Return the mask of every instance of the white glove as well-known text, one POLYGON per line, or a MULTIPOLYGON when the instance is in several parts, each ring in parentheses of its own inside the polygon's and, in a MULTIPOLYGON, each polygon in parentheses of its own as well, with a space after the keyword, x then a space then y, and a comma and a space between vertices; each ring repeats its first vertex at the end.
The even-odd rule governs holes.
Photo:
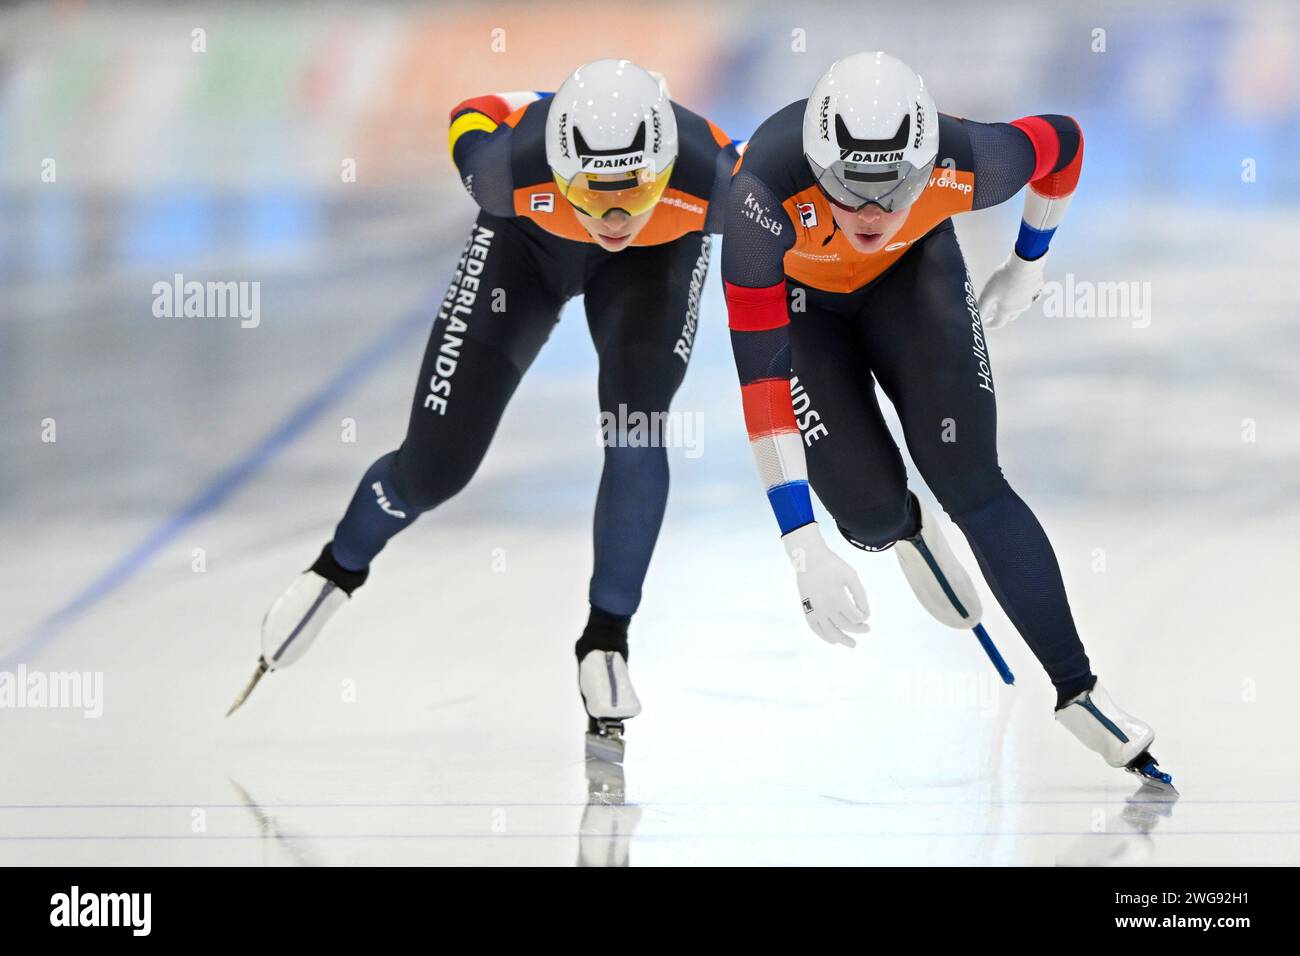
POLYGON ((994 271, 986 283, 979 297, 978 304, 984 330, 999 329, 1022 314, 1040 297, 1043 287, 1046 254, 1033 261, 1023 260, 1013 251, 1004 264, 994 271))
POLYGON ((856 641, 843 632, 864 633, 870 631, 866 622, 869 612, 865 591, 855 570, 831 550, 824 541, 815 521, 784 535, 782 540, 795 571, 805 619, 813 632, 828 643, 856 647, 856 641))

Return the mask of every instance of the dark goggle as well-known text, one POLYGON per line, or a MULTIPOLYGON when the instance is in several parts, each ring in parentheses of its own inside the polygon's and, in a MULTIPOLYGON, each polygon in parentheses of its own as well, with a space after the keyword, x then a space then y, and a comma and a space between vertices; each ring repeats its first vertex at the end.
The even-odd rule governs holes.
POLYGON ((934 166, 934 159, 921 168, 905 162, 883 167, 863 167, 837 163, 829 167, 821 167, 810 158, 806 157, 822 193, 832 205, 849 212, 857 212, 873 203, 886 212, 893 212, 911 206, 925 189, 934 166))

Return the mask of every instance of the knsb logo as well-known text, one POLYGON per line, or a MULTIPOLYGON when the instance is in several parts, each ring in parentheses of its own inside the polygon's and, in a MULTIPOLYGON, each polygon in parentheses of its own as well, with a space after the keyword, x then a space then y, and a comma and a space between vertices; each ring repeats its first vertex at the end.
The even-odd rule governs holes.
POLYGON ((807 203, 796 203, 796 210, 799 216, 802 226, 806 228, 813 228, 817 226, 818 222, 815 203, 809 202, 807 203))
POLYGON ((56 927, 131 927, 134 936, 148 936, 151 931, 151 893, 81 893, 77 885, 73 885, 68 893, 56 893, 51 898, 50 925, 56 927))
POLYGON ((775 219, 770 213, 767 207, 758 202, 751 191, 746 197, 741 211, 743 215, 759 224, 762 228, 766 229, 774 235, 780 236, 783 230, 783 223, 775 219))
POLYGON ((534 212, 542 212, 551 213, 554 209, 554 193, 550 192, 532 194, 530 198, 530 210, 534 212))

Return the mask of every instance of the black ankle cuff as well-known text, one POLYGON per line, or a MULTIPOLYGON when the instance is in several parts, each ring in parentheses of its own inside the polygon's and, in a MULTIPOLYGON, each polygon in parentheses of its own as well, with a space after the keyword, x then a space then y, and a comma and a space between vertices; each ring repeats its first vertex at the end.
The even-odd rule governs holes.
POLYGON ((349 596, 366 581, 369 573, 369 567, 358 571, 349 570, 341 566, 334 557, 332 553, 332 541, 324 546, 320 555, 309 570, 318 574, 332 582, 349 596))
POLYGON ((580 662, 592 650, 620 652, 626 661, 629 653, 628 649, 627 630, 631 617, 614 615, 592 606, 588 622, 581 636, 575 645, 575 654, 580 662))
POLYGON ((1095 675, 1089 674, 1084 677, 1070 681, 1057 687, 1058 695, 1055 710, 1060 711, 1068 704, 1071 699, 1086 692, 1090 692, 1095 687, 1097 680, 1095 675))

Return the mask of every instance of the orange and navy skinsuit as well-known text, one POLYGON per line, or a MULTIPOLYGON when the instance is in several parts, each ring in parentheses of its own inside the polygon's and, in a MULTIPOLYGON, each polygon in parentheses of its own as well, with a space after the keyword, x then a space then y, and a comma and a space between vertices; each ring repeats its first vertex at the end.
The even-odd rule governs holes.
POLYGON ((892 242, 875 255, 857 253, 841 233, 803 155, 802 101, 769 118, 751 138, 733 180, 724 235, 722 268, 746 425, 763 484, 783 535, 814 521, 811 487, 851 544, 877 551, 920 533, 920 508, 909 487, 908 471, 879 405, 878 390, 894 405, 915 469, 969 542, 988 585, 1065 700, 1091 687, 1093 674, 1071 612, 1058 562, 1044 529, 1002 474, 997 452, 997 414, 991 362, 973 287, 950 219, 958 214, 1003 202, 1030 185, 1016 252, 1026 260, 1042 256, 1077 182, 1082 160, 1082 137, 1075 121, 1065 116, 1033 116, 1007 124, 981 124, 941 114, 937 162, 931 177, 892 242))
POLYGON ((748 432, 782 535, 813 520, 803 453, 791 403, 786 279, 820 291, 849 294, 861 290, 891 271, 912 246, 955 215, 1005 202, 1027 184, 1030 188, 1016 251, 1026 260, 1042 256, 1080 176, 1083 140, 1077 122, 1065 116, 1032 116, 1007 124, 982 124, 941 114, 938 157, 929 183, 911 209, 905 224, 887 247, 873 256, 856 253, 839 229, 802 153, 802 121, 806 99, 787 106, 762 124, 748 144, 733 178, 724 238, 722 271, 748 432))
POLYGON ((636 609, 666 503, 669 478, 664 442, 651 442, 637 423, 666 413, 685 374, 692 351, 711 254, 711 232, 720 231, 730 175, 737 156, 729 138, 705 119, 675 103, 679 150, 667 188, 643 230, 627 248, 612 253, 593 241, 577 218, 579 214, 559 193, 545 158, 545 126, 550 94, 509 93, 466 100, 452 111, 449 144, 462 181, 480 208, 428 339, 402 446, 374 463, 360 482, 330 548, 334 559, 348 572, 366 568, 393 535, 461 490, 474 477, 514 391, 553 330, 567 301, 580 294, 598 361, 596 391, 605 438, 604 464, 595 506, 593 571, 589 596, 593 614, 580 649, 626 650, 625 624, 636 609))
MULTIPOLYGON (((449 138, 451 153, 467 190, 482 209, 499 218, 525 218, 551 235, 582 243, 595 243, 577 219, 578 214, 559 194, 545 155, 545 124, 551 93, 515 92, 472 98, 452 108, 449 138)), ((721 233, 725 195, 736 154, 731 139, 710 121, 674 102, 673 109, 679 132, 679 153, 670 182, 649 222, 630 245, 649 246, 670 242, 690 232, 721 233)))

